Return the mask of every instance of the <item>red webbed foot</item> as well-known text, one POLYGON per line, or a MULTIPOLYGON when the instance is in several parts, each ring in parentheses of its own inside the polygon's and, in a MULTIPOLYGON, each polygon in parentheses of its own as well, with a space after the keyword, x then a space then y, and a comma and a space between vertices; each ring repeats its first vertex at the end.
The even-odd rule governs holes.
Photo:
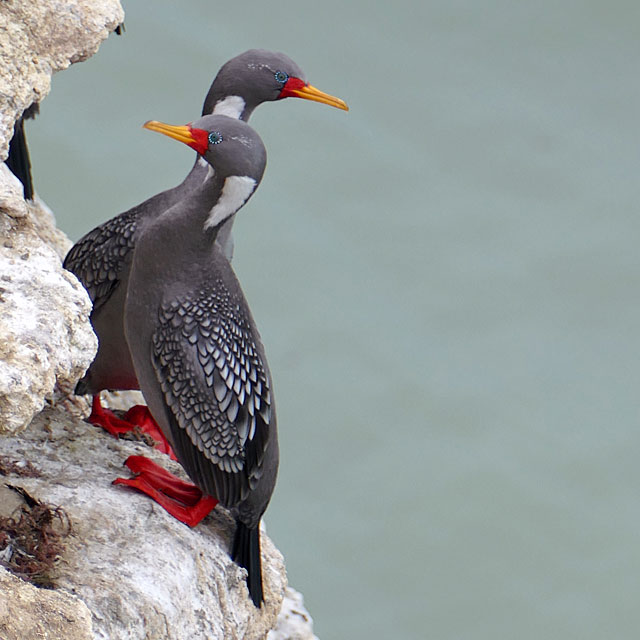
POLYGON ((87 419, 88 422, 95 426, 101 427, 115 437, 129 432, 133 429, 133 425, 119 418, 110 410, 102 407, 100 399, 100 394, 93 394, 91 415, 87 419))
POLYGON ((174 517, 190 527, 194 527, 216 507, 218 501, 210 496, 204 495, 200 489, 191 483, 185 482, 152 461, 142 456, 130 456, 124 463, 137 476, 128 479, 120 478, 115 479, 112 484, 129 486, 142 492, 149 496, 174 517))
POLYGON ((147 406, 143 405, 135 405, 128 410, 124 416, 123 419, 147 434, 157 443, 154 447, 161 452, 167 454, 172 460, 177 461, 174 451, 151 414, 147 406))
POLYGON ((101 427, 115 437, 131 432, 136 428, 149 435, 156 443, 153 447, 166 454, 173 460, 177 460, 176 456, 147 407, 143 405, 136 405, 127 411, 123 418, 119 418, 110 410, 102 407, 99 394, 93 395, 92 410, 88 420, 91 424, 101 427))

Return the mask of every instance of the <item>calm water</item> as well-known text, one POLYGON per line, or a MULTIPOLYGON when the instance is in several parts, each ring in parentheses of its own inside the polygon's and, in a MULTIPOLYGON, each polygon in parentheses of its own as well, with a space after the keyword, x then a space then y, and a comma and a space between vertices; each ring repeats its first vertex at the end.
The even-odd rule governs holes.
POLYGON ((236 221, 236 268, 263 334, 277 386, 282 454, 280 481, 267 517, 270 534, 286 555, 291 583, 303 591, 320 639, 569 639, 636 638, 640 626, 639 447, 640 136, 639 129, 640 5, 636 2, 401 1, 386 5, 359 1, 237 3, 154 1, 125 3, 127 34, 111 37, 94 59, 56 77, 39 119, 29 127, 37 188, 71 238, 182 178, 192 163, 191 151, 139 127, 147 118, 182 123, 196 118, 211 80, 223 61, 256 45, 286 51, 304 68, 313 84, 348 101, 350 114, 295 100, 262 106, 251 120, 268 145, 269 165, 262 187, 236 221))

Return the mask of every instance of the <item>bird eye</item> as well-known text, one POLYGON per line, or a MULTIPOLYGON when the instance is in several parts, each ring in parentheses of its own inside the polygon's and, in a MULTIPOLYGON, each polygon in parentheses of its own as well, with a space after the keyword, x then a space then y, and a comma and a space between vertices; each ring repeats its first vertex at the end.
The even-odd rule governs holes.
POLYGON ((285 72, 281 71, 277 71, 274 75, 277 82, 281 84, 285 84, 289 78, 289 75, 285 72))
POLYGON ((222 134, 220 132, 214 131, 209 133, 208 138, 209 143, 215 145, 221 143, 223 140, 222 134))

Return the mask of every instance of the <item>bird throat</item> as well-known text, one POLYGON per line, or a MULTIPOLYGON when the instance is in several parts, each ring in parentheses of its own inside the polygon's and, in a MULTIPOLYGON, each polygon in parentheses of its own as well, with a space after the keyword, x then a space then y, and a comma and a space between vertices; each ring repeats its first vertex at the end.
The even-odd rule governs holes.
POLYGON ((220 100, 216 103, 213 111, 213 115, 222 115, 236 119, 241 119, 241 117, 245 108, 246 104, 243 98, 235 95, 231 95, 220 100))
POLYGON ((225 179, 219 198, 216 203, 212 208, 204 225, 205 230, 210 229, 219 225, 239 210, 249 198, 252 194, 256 186, 256 181, 252 178, 248 176, 230 176, 225 179))

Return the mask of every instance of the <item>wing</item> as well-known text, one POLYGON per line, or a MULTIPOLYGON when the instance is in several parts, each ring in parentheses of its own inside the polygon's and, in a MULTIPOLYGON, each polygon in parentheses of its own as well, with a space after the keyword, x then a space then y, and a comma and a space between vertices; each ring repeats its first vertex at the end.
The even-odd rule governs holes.
POLYGON ((109 299, 119 282, 119 274, 134 246, 134 237, 137 227, 138 212, 135 208, 109 220, 91 231, 73 246, 65 258, 63 266, 75 275, 87 290, 96 310, 109 299))
POLYGON ((168 413, 177 456, 192 479, 198 479, 199 486, 226 506, 232 506, 243 500, 261 476, 264 457, 275 423, 275 416, 272 412, 271 383, 268 370, 260 355, 261 351, 243 298, 231 294, 221 280, 209 283, 207 290, 193 297, 184 296, 162 306, 157 329, 153 336, 152 361, 168 413))

